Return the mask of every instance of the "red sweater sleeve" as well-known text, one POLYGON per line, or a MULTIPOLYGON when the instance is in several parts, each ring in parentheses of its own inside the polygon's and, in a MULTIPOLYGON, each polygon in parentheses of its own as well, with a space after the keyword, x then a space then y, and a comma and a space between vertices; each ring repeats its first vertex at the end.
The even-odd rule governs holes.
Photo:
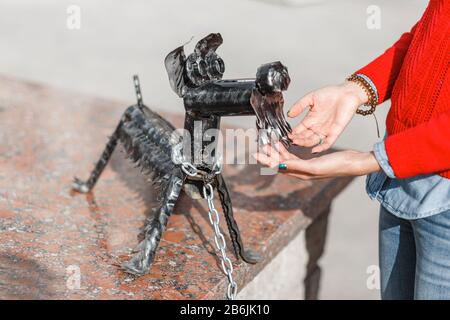
POLYGON ((402 66, 403 61, 412 39, 417 25, 416 24, 411 31, 403 34, 397 42, 380 56, 367 65, 354 73, 360 73, 366 75, 373 81, 377 89, 379 98, 378 101, 379 104, 390 98, 393 86, 402 66))
POLYGON ((386 152, 391 166, 397 178, 405 178, 423 174, 437 173, 446 170, 450 170, 450 110, 435 117, 428 121, 394 135, 388 136, 385 142, 386 152))

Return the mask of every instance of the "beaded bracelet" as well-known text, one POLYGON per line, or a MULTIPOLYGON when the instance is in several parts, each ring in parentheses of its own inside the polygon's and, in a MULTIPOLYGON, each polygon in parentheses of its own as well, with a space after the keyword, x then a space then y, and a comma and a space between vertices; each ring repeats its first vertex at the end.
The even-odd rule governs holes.
POLYGON ((368 102, 363 106, 367 106, 371 108, 368 110, 362 110, 358 109, 357 108, 356 113, 361 115, 366 116, 374 113, 378 100, 377 94, 376 93, 374 89, 368 81, 362 77, 356 74, 354 74, 349 77, 345 80, 350 81, 355 83, 358 85, 364 90, 368 97, 368 102))

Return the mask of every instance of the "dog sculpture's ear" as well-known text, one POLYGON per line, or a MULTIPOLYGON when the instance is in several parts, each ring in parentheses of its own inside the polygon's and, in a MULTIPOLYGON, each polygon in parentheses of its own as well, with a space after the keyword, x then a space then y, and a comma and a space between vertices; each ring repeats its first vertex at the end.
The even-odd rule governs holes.
POLYGON ((189 55, 186 60, 185 71, 186 79, 188 87, 198 87, 209 81, 221 79, 225 70, 225 66, 223 61, 216 52, 217 48, 224 42, 220 34, 221 33, 212 33, 197 42, 194 52, 189 55))
POLYGON ((212 33, 197 42, 193 53, 189 56, 188 66, 184 49, 184 45, 177 48, 168 54, 165 59, 165 65, 171 87, 180 97, 183 97, 186 86, 196 87, 206 81, 221 78, 224 71, 224 65, 222 60, 214 53, 223 42, 222 36, 218 33, 212 33))
POLYGON ((223 39, 220 33, 212 33, 202 39, 196 44, 195 51, 203 57, 205 57, 208 52, 213 51, 215 52, 219 46, 223 43, 223 39))
POLYGON ((165 59, 165 64, 166 70, 168 74, 170 84, 172 89, 179 97, 183 97, 184 93, 184 88, 186 87, 185 72, 184 70, 186 62, 186 57, 184 51, 184 46, 180 46, 168 54, 165 59))

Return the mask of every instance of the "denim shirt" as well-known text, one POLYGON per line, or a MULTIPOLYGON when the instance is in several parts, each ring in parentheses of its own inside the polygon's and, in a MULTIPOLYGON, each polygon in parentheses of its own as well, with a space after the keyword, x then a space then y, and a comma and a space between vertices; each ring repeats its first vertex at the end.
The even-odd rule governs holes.
POLYGON ((384 141, 374 145, 374 154, 382 170, 367 176, 366 186, 366 190, 371 199, 375 199, 379 201, 383 207, 396 216, 401 218, 410 220, 426 217, 440 213, 450 209, 450 180, 435 174, 423 175, 402 179, 397 179, 389 163, 385 148, 384 141))

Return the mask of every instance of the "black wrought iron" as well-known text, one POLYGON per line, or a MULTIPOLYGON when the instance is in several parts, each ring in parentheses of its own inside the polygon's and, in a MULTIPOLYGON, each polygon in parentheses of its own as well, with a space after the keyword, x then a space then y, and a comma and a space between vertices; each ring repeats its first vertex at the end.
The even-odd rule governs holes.
POLYGON ((287 68, 279 62, 265 64, 258 68, 255 79, 221 80, 226 67, 216 51, 223 41, 219 33, 209 35, 198 42, 193 53, 186 57, 183 46, 179 47, 168 54, 165 61, 171 87, 183 99, 185 108, 185 136, 180 135, 169 122, 143 104, 138 77, 133 78, 138 102, 126 110, 113 134, 110 138, 102 155, 87 181, 82 181, 75 178, 73 189, 85 193, 91 191, 108 161, 118 141, 121 141, 131 160, 138 164, 156 186, 160 188, 163 194, 153 217, 146 225, 143 239, 136 249, 133 257, 122 265, 125 271, 137 275, 142 275, 148 273, 164 230, 182 189, 193 198, 200 198, 204 184, 210 184, 217 189, 227 223, 236 256, 249 263, 256 263, 262 258, 256 253, 245 250, 237 224, 234 218, 230 195, 222 174, 215 171, 217 141, 203 141, 204 133, 211 129, 220 129, 220 117, 229 116, 255 115, 261 143, 270 143, 274 137, 286 146, 291 145, 287 134, 292 130, 283 115, 283 99, 282 92, 288 88, 290 81, 287 68), (197 174, 189 174, 179 162, 173 161, 175 148, 182 143, 182 157, 189 160, 197 174), (202 129, 198 133, 195 129, 196 125, 202 129))

